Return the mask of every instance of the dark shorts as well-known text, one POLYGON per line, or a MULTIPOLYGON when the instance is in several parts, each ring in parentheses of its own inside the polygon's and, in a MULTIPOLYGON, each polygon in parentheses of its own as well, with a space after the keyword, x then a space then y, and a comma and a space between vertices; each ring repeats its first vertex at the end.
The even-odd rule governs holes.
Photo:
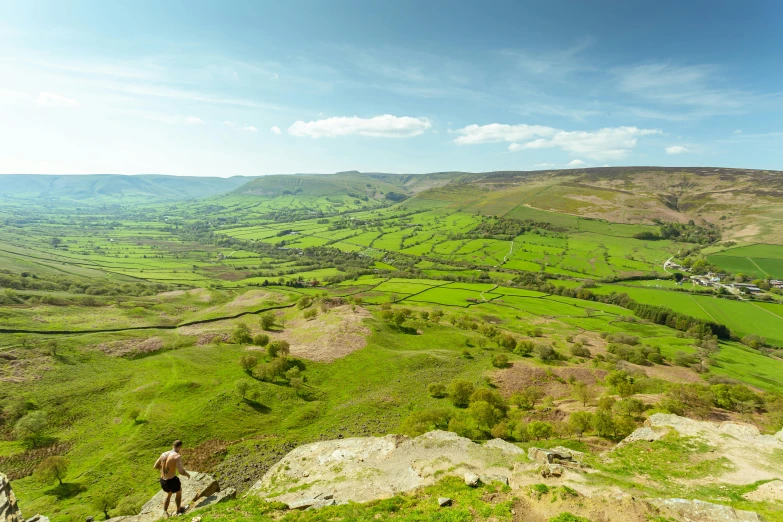
POLYGON ((181 489, 181 483, 179 477, 176 476, 170 479, 159 479, 162 490, 167 493, 178 493, 181 489))

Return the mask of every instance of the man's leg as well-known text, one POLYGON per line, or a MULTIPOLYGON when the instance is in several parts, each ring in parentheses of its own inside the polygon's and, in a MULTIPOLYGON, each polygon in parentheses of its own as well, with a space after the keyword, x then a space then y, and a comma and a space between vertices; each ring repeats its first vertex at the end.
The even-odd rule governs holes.
POLYGON ((164 502, 164 512, 167 512, 169 506, 172 493, 168 493, 166 498, 164 502))
POLYGON ((176 492, 175 503, 176 501, 177 512, 179 512, 181 505, 181 488, 180 490, 176 492))

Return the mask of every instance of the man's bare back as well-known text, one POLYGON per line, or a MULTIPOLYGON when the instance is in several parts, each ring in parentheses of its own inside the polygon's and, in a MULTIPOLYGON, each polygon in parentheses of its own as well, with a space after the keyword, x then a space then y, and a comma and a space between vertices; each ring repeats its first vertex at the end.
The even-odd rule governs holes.
POLYGON ((180 451, 182 445, 182 441, 176 440, 173 445, 172 450, 162 453, 154 464, 154 468, 160 470, 160 484, 161 488, 167 495, 164 504, 164 514, 167 514, 170 499, 172 494, 176 494, 175 500, 177 507, 177 514, 183 513, 188 508, 181 508, 181 484, 177 473, 189 478, 190 476, 183 466, 180 451))
POLYGON ((190 477, 188 473, 185 469, 182 463, 181 455, 174 451, 167 451, 162 454, 158 460, 160 464, 156 463, 156 468, 160 467, 161 475, 162 479, 167 480, 176 476, 177 472, 189 478, 190 477))

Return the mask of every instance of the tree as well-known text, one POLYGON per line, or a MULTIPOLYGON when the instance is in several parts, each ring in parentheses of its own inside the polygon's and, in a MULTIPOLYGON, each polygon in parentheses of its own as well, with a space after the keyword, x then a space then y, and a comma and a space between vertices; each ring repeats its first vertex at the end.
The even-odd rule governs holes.
POLYGON ((44 432, 48 426, 48 420, 45 412, 38 410, 30 413, 21 418, 15 425, 14 432, 18 438, 26 440, 34 447, 40 442, 44 432))
POLYGON ((133 425, 137 424, 139 416, 141 415, 141 411, 139 407, 135 407, 130 410, 129 411, 127 415, 130 420, 135 424, 133 425))
POLYGON ((235 389, 238 395, 244 400, 250 387, 250 383, 243 379, 236 381, 235 385, 235 389))
POLYGON ((595 397, 595 393, 585 382, 581 381, 576 381, 574 384, 573 391, 574 397, 581 402, 585 406, 595 397))
POLYGON ((579 357, 590 358, 591 354, 590 350, 581 343, 577 342, 570 347, 570 351, 573 356, 579 357))
POLYGON ((641 400, 634 398, 626 398, 615 403, 614 406, 615 411, 620 415, 630 417, 641 415, 645 410, 645 405, 641 400))
POLYGON ((541 421, 534 421, 529 423, 527 429, 530 436, 535 437, 537 441, 543 438, 547 439, 552 436, 554 430, 551 424, 541 421))
POLYGON ((231 342, 235 344, 248 344, 252 342, 252 339, 249 327, 244 323, 238 323, 235 328, 231 336, 231 342))
POLYGON ((297 306, 299 309, 303 309, 307 308, 312 305, 313 300, 311 296, 303 296, 297 301, 297 306))
POLYGON ((268 352, 271 357, 286 357, 290 352, 290 346, 288 342, 284 340, 277 340, 272 342, 268 346, 268 352))
POLYGON ((501 412, 485 401, 477 401, 471 403, 468 409, 469 414, 481 428, 488 431, 493 427, 502 416, 502 412, 501 412))
POLYGON ((257 334, 253 339, 253 343, 254 345, 263 347, 267 345, 270 341, 270 337, 266 334, 257 334))
POLYGON ((608 410, 600 409, 595 413, 594 420, 594 426, 599 436, 603 437, 607 437, 615 434, 616 430, 616 426, 612 415, 608 410))
POLYGON ((541 361, 545 362, 552 361, 557 359, 557 354, 554 349, 550 345, 546 344, 537 344, 534 349, 537 356, 541 361))
POLYGON ((462 408, 467 407, 470 401, 470 398, 475 389, 472 383, 464 380, 456 380, 451 382, 448 388, 449 397, 454 406, 462 408))
POLYGON ((593 424, 593 414, 582 411, 573 412, 569 417, 568 425, 572 432, 576 434, 580 439, 584 433, 590 429, 593 424))
POLYGON ((303 316, 304 319, 309 321, 317 317, 319 311, 315 308, 311 308, 304 311, 303 316))
POLYGON ((59 238, 57 237, 53 237, 51 238, 50 238, 49 242, 52 247, 57 248, 62 242, 63 241, 59 238))
POLYGON ((96 509, 103 513, 107 521, 110 517, 108 511, 116 506, 118 501, 116 496, 109 493, 103 493, 93 498, 92 502, 92 506, 96 509))
POLYGON ((258 362, 257 357, 249 354, 244 354, 240 359, 240 365, 246 373, 251 373, 253 369, 257 366, 258 362))
POLYGON ((403 311, 398 311, 393 314, 392 318, 392 322, 398 327, 402 325, 405 321, 407 317, 403 311))
POLYGON ((34 474, 39 481, 43 483, 50 483, 57 480, 60 486, 63 484, 63 480, 67 474, 69 464, 69 460, 62 456, 52 456, 43 460, 36 468, 34 474))
POLYGON ((270 330, 275 323, 276 318, 274 312, 269 311, 261 315, 260 320, 260 324, 263 330, 267 331, 270 330))

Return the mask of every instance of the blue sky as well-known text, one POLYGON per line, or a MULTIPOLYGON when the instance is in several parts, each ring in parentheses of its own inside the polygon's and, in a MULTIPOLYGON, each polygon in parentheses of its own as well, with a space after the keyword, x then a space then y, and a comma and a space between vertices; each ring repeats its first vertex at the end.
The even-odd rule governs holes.
POLYGON ((157 173, 219 176, 352 170, 394 172, 521 170, 612 165, 724 166, 783 170, 783 2, 765 2, 438 2, 432 1, 144 2, 0 1, 0 173, 157 173))

